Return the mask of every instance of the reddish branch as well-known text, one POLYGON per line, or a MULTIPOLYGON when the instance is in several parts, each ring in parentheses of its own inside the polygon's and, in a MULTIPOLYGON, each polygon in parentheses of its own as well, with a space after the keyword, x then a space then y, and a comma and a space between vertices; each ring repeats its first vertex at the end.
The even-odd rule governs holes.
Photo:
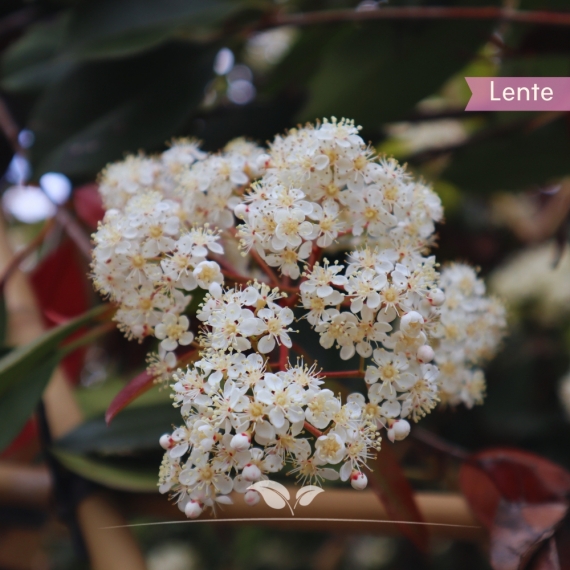
POLYGON ((411 6, 407 7, 382 7, 373 10, 359 11, 347 9, 331 10, 289 14, 277 13, 269 16, 252 28, 255 31, 282 26, 292 26, 303 27, 321 24, 383 20, 495 20, 520 23, 526 23, 549 26, 570 26, 570 12, 534 11, 519 10, 494 6, 478 7, 411 6))
POLYGON ((322 372, 323 376, 327 378, 360 378, 364 377, 364 373, 360 370, 350 370, 348 371, 338 371, 322 372))
POLYGON ((313 435, 318 438, 322 436, 324 432, 322 432, 316 428, 306 421, 304 423, 304 428, 313 435))

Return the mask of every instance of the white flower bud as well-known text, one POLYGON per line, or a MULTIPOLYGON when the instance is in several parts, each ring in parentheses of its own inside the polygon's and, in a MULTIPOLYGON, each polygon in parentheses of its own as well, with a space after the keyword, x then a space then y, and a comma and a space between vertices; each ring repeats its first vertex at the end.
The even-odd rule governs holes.
POLYGON ((235 216, 239 219, 245 219, 245 218, 248 208, 246 204, 240 203, 242 204, 238 204, 234 209, 234 212, 235 216))
POLYGON ((434 350, 428 345, 423 345, 418 348, 417 355, 417 360, 421 363, 427 363, 432 361, 435 355, 434 350))
POLYGON ((353 471, 350 479, 351 481, 351 485, 354 489, 358 490, 362 490, 366 488, 368 481, 367 476, 362 473, 358 471, 353 471))
POLYGON ((194 500, 190 500, 187 504, 184 510, 185 513, 188 518, 194 519, 198 518, 203 511, 203 508, 199 502, 194 500))
POLYGON ((432 290, 427 293, 426 297, 429 303, 433 306, 440 307, 445 301, 445 294, 441 289, 437 288, 432 290))
POLYGON ((262 169, 267 168, 268 163, 271 159, 270 155, 266 154, 262 154, 258 156, 256 161, 256 165, 258 169, 262 169))
POLYGON ((260 500, 260 496, 258 492, 252 489, 249 489, 244 495, 244 500, 249 506, 253 506, 257 504, 260 500))
POLYGON ((416 337, 421 331, 423 326, 424 320, 421 314, 415 311, 411 311, 402 316, 400 324, 400 328, 405 334, 409 336, 416 337))
POLYGON ((246 433, 241 433, 234 435, 230 443, 230 447, 238 452, 245 451, 250 448, 251 441, 250 436, 246 433))
POLYGON ((165 434, 160 437, 159 442, 160 446, 164 449, 167 450, 171 448, 173 443, 170 434, 165 434))
POLYGON ((387 430, 387 436, 391 442, 404 440, 408 436, 410 432, 410 424, 405 420, 401 419, 395 421, 390 429, 387 430))
POLYGON ((261 471, 256 465, 252 464, 248 464, 243 468, 242 473, 243 477, 248 481, 258 481, 261 476, 261 471))

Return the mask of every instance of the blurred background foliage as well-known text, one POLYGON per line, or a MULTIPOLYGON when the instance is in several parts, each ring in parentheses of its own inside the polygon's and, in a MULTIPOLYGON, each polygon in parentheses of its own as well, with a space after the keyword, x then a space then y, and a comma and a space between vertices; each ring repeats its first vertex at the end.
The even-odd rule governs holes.
MULTIPOLYGON (((570 263, 566 249, 570 163, 570 122, 565 113, 463 113, 470 94, 465 75, 540 76, 570 75, 570 37, 568 27, 475 20, 435 20, 299 21, 288 15, 336 10, 382 11, 384 3, 331 0, 272 2, 268 0, 4 0, 0 6, 0 122, 7 137, 0 137, 0 171, 4 172, 3 188, 21 184, 35 185, 46 172, 62 173, 70 179, 75 193, 69 205, 85 234, 91 231, 96 218, 90 185, 104 165, 129 153, 161 151, 172 137, 187 136, 202 139, 204 148, 213 152, 235 137, 245 136, 262 143, 295 124, 325 116, 350 117, 363 126, 363 136, 379 151, 393 154, 432 183, 446 206, 446 223, 440 227, 437 255, 441 262, 457 258, 478 265, 494 291, 509 304, 511 331, 502 351, 487 369, 488 395, 484 406, 473 410, 442 410, 422 420, 422 426, 449 442, 473 451, 490 446, 514 446, 539 453, 570 469, 570 389, 562 382, 570 362, 570 263), (27 134, 9 141, 10 120, 27 134), (14 148, 25 163, 15 162, 14 148)), ((296 569, 307 568, 488 568, 484 551, 473 545, 441 540, 433 545, 431 557, 420 557, 401 539, 271 531, 264 528, 175 526, 137 529, 152 570, 204 568, 296 569)), ((154 389, 132 404, 107 428, 102 414, 125 383, 142 370, 145 348, 128 343, 116 332, 65 361, 89 421, 55 445, 56 455, 66 467, 102 485, 126 491, 154 491, 160 453, 156 439, 177 419, 167 393, 154 389)), ((88 269, 75 244, 62 237, 45 244, 28 265, 44 308, 67 317, 78 315, 95 302, 85 275, 88 269)), ((457 462, 410 438, 395 448, 415 489, 457 490, 457 462)), ((49 568, 81 568, 66 537, 56 533, 49 539, 49 568)), ((389 6, 500 6, 500 2, 468 0, 391 0, 389 6)), ((14 243, 23 244, 40 230, 42 222, 23 225, 5 200, 14 243)), ((568 0, 520 0, 520 9, 568 10, 568 0)), ((17 453, 19 439, 4 454, 17 453)))

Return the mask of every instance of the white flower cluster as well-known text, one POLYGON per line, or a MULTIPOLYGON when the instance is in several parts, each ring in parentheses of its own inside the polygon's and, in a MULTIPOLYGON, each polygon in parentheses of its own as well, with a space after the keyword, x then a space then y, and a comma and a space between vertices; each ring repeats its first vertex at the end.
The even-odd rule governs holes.
POLYGON ((354 236, 368 236, 383 247, 405 248, 403 254, 426 247, 434 230, 434 223, 442 218, 442 207, 438 197, 428 186, 413 180, 394 159, 378 159, 358 134, 359 130, 351 121, 333 121, 293 130, 283 137, 277 136, 267 153, 266 172, 252 188, 244 203, 235 209, 236 216, 245 222, 240 228, 243 249, 248 252, 253 246, 270 266, 279 268, 283 275, 296 279, 300 273, 298 265, 309 257, 314 247, 327 248, 342 234, 350 233, 354 236))
POLYGON ((430 411, 438 401, 437 368, 430 363, 435 354, 429 343, 429 336, 439 316, 439 308, 445 297, 437 287, 438 274, 435 269, 435 259, 412 251, 400 258, 396 251, 365 248, 350 254, 346 270, 339 264, 330 265, 326 260, 322 266, 317 262, 300 287, 303 306, 308 310, 306 317, 320 335, 320 344, 325 348, 338 347, 342 359, 351 359, 356 352, 363 359, 373 356, 373 363, 366 368, 365 379, 369 387, 369 400, 376 405, 374 416, 380 425, 391 426, 397 418, 412 418, 415 422, 430 411), (348 310, 340 311, 344 305, 348 310))
POLYGON ((495 298, 485 296, 485 286, 472 267, 457 263, 445 268, 441 273, 440 286, 445 292, 445 301, 441 308, 440 321, 434 332, 436 338, 435 361, 440 371, 440 397, 444 403, 454 405, 462 403, 470 408, 475 404, 482 403, 485 393, 485 380, 484 373, 479 367, 494 356, 505 334, 506 325, 505 307, 495 298))
MULTIPOLYGON (((198 516, 205 506, 229 502, 228 494, 233 490, 244 494, 251 484, 281 470, 288 464, 292 466, 290 470, 302 482, 317 483, 324 479, 351 481, 354 488, 362 489, 368 481, 361 469, 379 444, 377 427, 361 394, 351 394, 345 404, 330 390, 321 388, 323 381, 312 367, 299 363, 274 373, 269 371, 263 354, 271 352, 277 342, 291 346, 288 326, 293 320, 293 311, 278 304, 283 295, 263 284, 255 283, 243 289, 233 289, 223 292, 218 288, 206 296, 198 316, 208 327, 202 342, 205 349, 200 360, 191 368, 174 374, 174 403, 181 408, 184 425, 160 440, 166 451, 160 478, 160 492, 175 491, 179 505, 190 517, 198 516), (257 350, 246 355, 255 343, 257 350), (321 429, 327 432, 314 437, 321 429), (312 433, 313 447, 308 437, 312 433)), ((253 504, 260 500, 256 491, 248 491, 245 496, 246 502, 253 504)))
POLYGON ((208 289, 214 284, 221 284, 224 280, 218 263, 207 259, 208 254, 224 254, 217 231, 210 230, 210 224, 221 229, 233 225, 234 218, 231 209, 241 200, 238 196, 249 183, 261 173, 257 165, 262 149, 241 139, 232 142, 220 154, 210 155, 200 151, 196 142, 183 139, 176 142, 158 157, 130 156, 123 161, 109 165, 100 176, 100 192, 107 210, 105 217, 93 237, 95 244, 92 268, 95 287, 120 306, 114 318, 128 337, 141 340, 151 334, 161 341, 158 354, 151 356, 151 371, 166 378, 176 366, 174 351, 178 345, 189 345, 194 338, 188 317, 183 315, 191 298, 187 293, 198 287, 208 289))
POLYGON ((482 399, 483 378, 478 366, 495 352, 505 327, 503 306, 484 295, 484 287, 472 269, 458 264, 439 274, 435 257, 429 254, 436 222, 443 216, 440 200, 430 187, 413 179, 394 159, 379 158, 365 144, 353 122, 333 120, 292 130, 276 139, 266 150, 238 138, 218 154, 205 155, 193 141, 180 140, 158 157, 133 156, 106 169, 99 180, 107 214, 94 237, 93 277, 96 287, 118 305, 116 320, 129 337, 155 336, 160 342, 159 352, 150 356, 150 374, 172 383, 174 405, 180 407, 183 425, 160 439, 165 451, 159 482, 161 492, 175 494, 180 508, 190 517, 199 516, 204 508, 230 502, 229 492, 245 492, 245 502, 255 504, 260 496, 248 486, 285 469, 304 483, 319 484, 325 479, 350 480, 354 489, 366 488, 367 479, 363 469, 379 447, 381 428, 392 442, 407 437, 411 424, 430 412, 439 400, 471 406, 482 399), (308 356, 292 366, 288 351, 304 355, 306 350, 293 342, 295 317, 306 318, 324 348, 337 350, 344 361, 359 356, 358 369, 351 372, 368 394, 352 393, 341 402, 308 356), (194 341, 187 312, 190 292, 197 287, 208 290, 195 316, 203 325, 191 366, 177 369, 176 349, 194 341), (237 269, 228 255, 239 244, 246 261, 237 269), (338 255, 339 249, 348 252, 345 263, 329 262, 330 254, 338 255))

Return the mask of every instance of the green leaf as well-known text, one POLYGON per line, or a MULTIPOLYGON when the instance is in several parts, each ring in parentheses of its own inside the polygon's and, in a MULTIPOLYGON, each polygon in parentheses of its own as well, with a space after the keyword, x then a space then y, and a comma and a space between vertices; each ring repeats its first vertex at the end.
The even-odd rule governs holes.
POLYGON ((376 21, 357 26, 347 25, 337 28, 324 53, 319 68, 310 81, 308 102, 299 115, 300 120, 314 120, 319 117, 337 116, 354 118, 356 122, 373 129, 383 123, 402 119, 419 101, 432 94, 445 83, 448 78, 461 69, 487 40, 493 28, 494 23, 481 21, 397 22, 384 22, 376 21))
POLYGON ((0 359, 0 397, 13 385, 17 383, 22 384, 24 376, 32 371, 40 362, 53 353, 60 342, 93 319, 107 310, 107 305, 100 305, 80 316, 64 324, 52 329, 28 344, 17 348, 11 351, 5 356, 0 359))
POLYGON ((125 152, 137 152, 162 146, 167 138, 171 137, 196 109, 202 100, 206 83, 213 76, 212 66, 216 50, 212 47, 198 47, 177 42, 132 58, 86 63, 46 90, 32 111, 29 126, 36 135, 36 142, 32 150, 32 160, 37 175, 47 171, 57 171, 72 176, 94 176, 107 162, 122 158, 125 152))
POLYGON ((55 355, 22 375, 17 383, 11 386, 0 395, 0 452, 4 450, 18 434, 34 411, 59 361, 59 355, 55 355))
POLYGON ((162 434, 172 430, 173 425, 179 425, 181 421, 180 411, 169 404, 164 404, 126 409, 108 426, 103 415, 84 423, 55 443, 55 447, 68 452, 84 454, 88 453, 111 454, 130 454, 143 450, 160 450, 158 440, 162 434))
POLYGON ((65 12, 58 17, 32 25, 23 36, 6 50, 2 57, 2 87, 8 90, 29 90, 41 88, 59 79, 69 72, 75 64, 75 59, 65 54, 59 54, 63 44, 65 31, 69 20, 65 12))
POLYGON ((122 56, 154 46, 172 36, 174 32, 182 27, 213 27, 241 8, 239 3, 226 0, 210 0, 206 2, 199 0, 138 0, 99 0, 95 2, 82 2, 72 9, 66 48, 71 52, 82 56, 97 57, 122 56))
POLYGON ((157 492, 158 470, 125 467, 116 465, 113 461, 89 458, 56 449, 52 451, 56 458, 69 470, 80 475, 85 478, 110 488, 122 491, 139 492, 157 492))
MULTIPOLYGON (((93 418, 104 414, 113 400, 117 395, 125 386, 124 380, 117 378, 110 378, 99 384, 88 386, 79 386, 75 391, 75 396, 85 416, 89 418, 93 418)), ((129 408, 161 404, 171 404, 170 389, 160 389, 155 385, 153 388, 139 397, 128 405, 129 408)))
POLYGON ((465 190, 475 192, 486 192, 514 190, 522 190, 551 181, 568 174, 568 156, 570 156, 570 141, 565 116, 557 120, 531 128, 528 124, 504 133, 498 133, 488 138, 483 138, 477 142, 473 142, 455 151, 450 165, 442 174, 443 178, 465 190))

